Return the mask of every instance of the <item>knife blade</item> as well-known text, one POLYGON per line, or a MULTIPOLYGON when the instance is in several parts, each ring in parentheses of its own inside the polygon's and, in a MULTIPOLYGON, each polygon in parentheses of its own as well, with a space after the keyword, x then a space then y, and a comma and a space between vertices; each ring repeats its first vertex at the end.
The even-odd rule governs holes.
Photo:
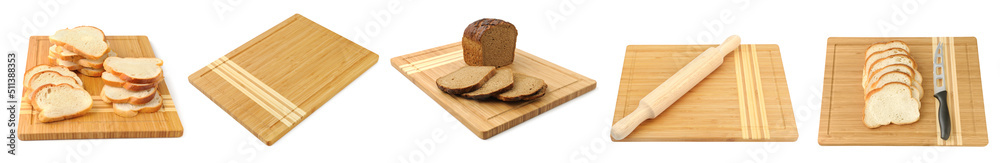
POLYGON ((948 140, 950 136, 951 124, 950 115, 947 103, 947 90, 945 77, 944 58, 942 50, 943 43, 938 43, 935 51, 933 60, 934 74, 933 76, 934 90, 935 91, 934 96, 938 101, 938 118, 940 133, 941 133, 940 138, 944 140, 948 140))

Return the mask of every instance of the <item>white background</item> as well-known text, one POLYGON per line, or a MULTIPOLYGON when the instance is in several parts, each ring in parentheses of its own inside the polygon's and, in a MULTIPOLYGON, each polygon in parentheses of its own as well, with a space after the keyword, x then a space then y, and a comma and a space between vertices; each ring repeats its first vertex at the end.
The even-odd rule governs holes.
POLYGON ((0 31, 2 51, 17 51, 19 63, 25 61, 27 35, 48 35, 59 29, 84 25, 100 26, 108 35, 148 35, 157 56, 165 61, 165 81, 170 87, 185 130, 181 138, 17 141, 17 156, 2 154, 0 162, 256 162, 308 161, 313 162, 754 162, 998 162, 1000 149, 994 144, 983 147, 836 147, 818 146, 817 141, 826 41, 831 36, 875 37, 880 36, 974 36, 978 38, 986 110, 991 135, 998 135, 997 88, 1000 65, 996 64, 999 40, 997 1, 944 1, 922 0, 878 1, 830 1, 750 0, 680 2, 656 1, 630 2, 616 0, 517 0, 478 2, 465 0, 311 1, 192 0, 144 2, 130 1, 77 1, 61 0, 17 1, 7 0, 0 3, 0 31), (608 134, 617 95, 625 47, 632 44, 716 44, 730 34, 741 34, 744 43, 780 45, 799 132, 799 141, 787 143, 662 142, 611 143, 608 134), (380 55, 378 63, 272 146, 266 146, 189 83, 186 76, 296 13, 302 15, 362 45, 380 55), (501 18, 514 23, 519 31, 517 47, 598 81, 597 89, 487 140, 480 140, 390 65, 390 58, 459 41, 461 32, 468 23, 483 17, 501 18))

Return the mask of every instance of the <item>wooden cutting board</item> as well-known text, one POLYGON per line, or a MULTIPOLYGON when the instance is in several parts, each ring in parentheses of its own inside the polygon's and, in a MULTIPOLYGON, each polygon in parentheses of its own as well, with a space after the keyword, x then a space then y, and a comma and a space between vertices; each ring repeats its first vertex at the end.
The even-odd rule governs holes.
POLYGON ((975 37, 907 37, 887 38, 865 37, 830 37, 828 43, 820 126, 818 141, 820 145, 895 145, 918 146, 984 146, 988 144, 977 41, 975 37), (905 125, 890 125, 872 129, 867 128, 862 121, 864 102, 864 94, 860 78, 864 63, 865 52, 870 44, 900 39, 910 46, 910 54, 917 64, 917 70, 924 77, 922 85, 924 95, 921 101, 920 118, 916 123, 905 125), (952 121, 952 134, 948 141, 941 140, 937 120, 937 101, 933 94, 933 47, 939 42, 944 43, 944 50, 949 107, 952 121))
POLYGON ((267 145, 271 145, 376 63, 378 55, 324 27, 300 15, 296 14, 189 76, 189 81, 216 104, 267 145))
POLYGON ((579 96, 596 88, 596 81, 559 66, 518 49, 515 53, 514 63, 508 66, 517 73, 521 73, 543 79, 548 86, 546 94, 542 97, 533 101, 521 102, 504 102, 496 100, 481 101, 471 100, 447 94, 437 88, 435 80, 440 77, 448 74, 466 65, 463 59, 461 43, 450 44, 414 53, 392 58, 391 62, 393 66, 468 128, 480 138, 487 139, 579 96))
MULTIPOLYGON (((656 118, 644 121, 628 136, 620 141, 796 141, 798 136, 779 49, 777 45, 744 44, 726 56, 721 66, 709 75, 656 118)), ((629 45, 626 50, 617 102, 612 125, 636 109, 641 99, 680 69, 708 48, 719 45, 629 45)))
MULTIPOLYGON (((90 113, 80 117, 62 121, 47 123, 41 123, 36 119, 39 112, 34 110, 29 101, 21 101, 18 135, 21 140, 87 139, 106 138, 142 138, 165 137, 180 137, 183 133, 183 129, 171 96, 165 82, 160 82, 157 89, 163 99, 163 107, 160 111, 152 113, 140 113, 134 117, 122 117, 115 115, 111 104, 102 101, 100 95, 101 90, 104 85, 103 80, 99 77, 91 77, 79 74, 78 75, 84 82, 84 88, 91 94, 94 101, 90 113)), ((144 57, 155 58, 154 53, 146 36, 106 36, 107 40, 110 44, 110 49, 116 52, 119 57, 144 57)), ((47 57, 49 49, 51 45, 47 36, 32 36, 30 39, 26 65, 26 69, 45 64, 52 65, 47 57)))

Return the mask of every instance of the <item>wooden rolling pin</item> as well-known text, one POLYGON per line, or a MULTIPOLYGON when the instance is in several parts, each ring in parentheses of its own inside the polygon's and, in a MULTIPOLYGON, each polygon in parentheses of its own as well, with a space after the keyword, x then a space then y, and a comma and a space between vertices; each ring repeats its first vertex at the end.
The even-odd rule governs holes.
POLYGON ((703 52, 693 60, 678 71, 639 101, 639 106, 634 111, 613 125, 611 133, 614 140, 620 140, 629 135, 639 124, 648 119, 652 119, 659 115, 722 64, 725 56, 737 48, 740 43, 740 36, 734 35, 728 38, 721 44, 717 47, 712 47, 703 52))

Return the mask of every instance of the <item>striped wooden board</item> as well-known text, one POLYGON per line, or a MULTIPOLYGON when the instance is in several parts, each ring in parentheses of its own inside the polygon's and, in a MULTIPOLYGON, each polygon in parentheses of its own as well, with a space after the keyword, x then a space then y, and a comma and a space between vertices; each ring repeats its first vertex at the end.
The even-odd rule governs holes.
MULTIPOLYGON (((180 137, 183 133, 183 129, 171 96, 165 82, 160 82, 157 88, 163 99, 163 109, 153 113, 140 113, 134 117, 122 117, 115 115, 111 105, 102 101, 99 93, 104 85, 103 80, 99 77, 91 77, 79 74, 78 75, 84 82, 84 88, 91 94, 94 101, 90 113, 78 118, 48 123, 41 123, 36 118, 39 112, 34 110, 28 101, 21 101, 18 136, 22 140, 86 139, 107 138, 142 138, 165 137, 180 137)), ((122 57, 156 57, 146 36, 106 36, 110 45, 110 49, 122 57)), ((47 64, 52 65, 47 57, 49 49, 51 45, 47 36, 32 36, 29 40, 29 47, 26 64, 26 69, 39 65, 47 64)))
POLYGON ((916 146, 984 146, 988 143, 977 42, 975 37, 913 37, 891 38, 869 37, 830 37, 828 43, 820 126, 818 141, 820 145, 883 145, 916 146), (864 103, 864 95, 860 77, 863 68, 865 51, 870 44, 900 39, 910 46, 910 54, 917 64, 916 70, 921 73, 924 79, 922 84, 924 97, 921 99, 920 118, 916 123, 905 125, 890 125, 872 129, 867 128, 862 121, 864 103), (949 107, 952 121, 952 134, 947 141, 941 140, 937 120, 937 101, 933 94, 933 65, 932 61, 934 47, 940 42, 944 44, 944 50, 949 107))
POLYGON ((461 43, 450 44, 418 52, 392 58, 391 63, 400 72, 480 138, 487 139, 579 96, 596 88, 596 81, 581 75, 518 49, 515 53, 514 63, 508 66, 516 72, 525 74, 543 79, 548 86, 546 94, 542 97, 533 101, 521 102, 503 102, 496 100, 481 101, 471 100, 447 94, 437 88, 435 80, 440 77, 448 74, 466 65, 463 59, 461 43))
MULTIPOLYGON (((703 80, 657 117, 643 122, 627 137, 619 141, 795 141, 798 137, 797 130, 789 95, 780 53, 777 45, 743 44, 733 52, 727 55, 722 65, 703 80)), ((636 109, 641 99, 705 50, 718 45, 629 45, 626 50, 617 102, 612 125, 636 109)))
POLYGON ((189 76, 189 81, 216 104, 267 145, 271 145, 279 139, 377 62, 378 55, 306 18, 296 14, 189 76))

